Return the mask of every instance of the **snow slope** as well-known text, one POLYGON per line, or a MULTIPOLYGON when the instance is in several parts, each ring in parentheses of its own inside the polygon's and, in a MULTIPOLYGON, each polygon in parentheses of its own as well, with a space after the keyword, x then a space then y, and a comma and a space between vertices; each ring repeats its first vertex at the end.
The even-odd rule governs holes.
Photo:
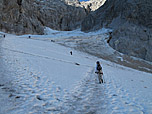
MULTIPOLYGON (((0 79, 1 77, 0 86, 0 113, 7 114, 45 114, 43 113, 52 114, 59 114, 57 113, 66 114, 152 114, 152 74, 139 71, 129 68, 95 57, 89 55, 72 49, 61 46, 52 42, 51 43, 52 37, 50 40, 48 35, 39 36, 33 35, 31 40, 28 37, 28 35, 18 36, 7 34, 5 38, 0 37, 0 79), (98 84, 98 80, 97 76, 94 72, 95 63, 98 59, 102 63, 105 83, 103 84, 98 84), (73 51, 73 55, 70 55, 70 51, 73 51)), ((54 31, 50 36, 59 39, 73 34, 78 35, 73 31, 73 33, 54 31)), ((78 34, 86 35, 97 34, 95 33, 83 33, 79 32, 78 34)))

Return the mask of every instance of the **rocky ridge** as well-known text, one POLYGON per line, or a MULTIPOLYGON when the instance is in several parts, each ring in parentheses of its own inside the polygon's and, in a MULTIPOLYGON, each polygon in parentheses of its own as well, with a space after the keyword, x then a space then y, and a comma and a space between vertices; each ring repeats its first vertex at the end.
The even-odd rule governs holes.
POLYGON ((82 20, 86 15, 86 12, 84 8, 77 6, 71 6, 67 4, 66 3, 64 0, 49 0, 43 1, 45 0, 10 0, 12 1, 6 0, 0 0, 0 30, 8 33, 23 34, 43 34, 44 28, 44 26, 50 27, 50 28, 58 30, 72 30, 78 28, 76 27, 80 27, 80 24, 82 20))
POLYGON ((115 49, 125 54, 141 58, 145 60, 152 61, 152 49, 151 51, 152 43, 152 8, 151 10, 152 5, 152 1, 150 0, 107 0, 104 5, 94 12, 90 13, 83 21, 81 26, 82 31, 90 31, 99 29, 103 27, 105 27, 113 29, 113 31, 110 35, 109 44, 115 49))

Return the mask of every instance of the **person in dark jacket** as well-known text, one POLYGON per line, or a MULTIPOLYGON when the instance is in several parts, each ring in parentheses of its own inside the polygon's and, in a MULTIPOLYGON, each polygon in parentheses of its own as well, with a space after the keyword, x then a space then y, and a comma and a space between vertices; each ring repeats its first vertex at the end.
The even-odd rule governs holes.
POLYGON ((99 61, 97 61, 96 64, 96 68, 95 73, 101 73, 102 72, 102 68, 99 61))
POLYGON ((103 83, 103 75, 102 68, 99 61, 97 61, 96 64, 95 74, 96 72, 98 75, 99 82, 100 84, 103 83))

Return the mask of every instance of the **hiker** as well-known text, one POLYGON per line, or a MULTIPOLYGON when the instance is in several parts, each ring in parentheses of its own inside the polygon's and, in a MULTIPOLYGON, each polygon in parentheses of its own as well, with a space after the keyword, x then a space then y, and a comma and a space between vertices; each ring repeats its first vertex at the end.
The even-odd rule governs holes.
POLYGON ((71 56, 72 55, 72 51, 70 51, 71 56))
POLYGON ((102 72, 102 68, 99 61, 97 61, 96 64, 96 68, 95 73, 101 73, 102 72))
POLYGON ((98 74, 99 84, 103 83, 103 75, 102 68, 99 61, 97 61, 96 64, 96 69, 95 73, 97 73, 98 74))

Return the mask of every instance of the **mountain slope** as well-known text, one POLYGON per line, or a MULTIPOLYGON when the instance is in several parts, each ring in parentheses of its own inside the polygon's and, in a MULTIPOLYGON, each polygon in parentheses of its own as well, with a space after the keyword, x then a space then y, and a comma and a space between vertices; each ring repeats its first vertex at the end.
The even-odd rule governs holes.
POLYGON ((151 48, 152 44, 152 20, 151 22, 152 16, 152 8, 151 10, 152 5, 152 1, 150 0, 107 0, 105 4, 96 11, 89 14, 84 20, 81 27, 82 31, 87 31, 101 29, 99 28, 105 27, 112 28, 113 32, 110 37, 110 45, 115 49, 125 54, 141 58, 145 60, 152 61, 152 52, 151 48))

